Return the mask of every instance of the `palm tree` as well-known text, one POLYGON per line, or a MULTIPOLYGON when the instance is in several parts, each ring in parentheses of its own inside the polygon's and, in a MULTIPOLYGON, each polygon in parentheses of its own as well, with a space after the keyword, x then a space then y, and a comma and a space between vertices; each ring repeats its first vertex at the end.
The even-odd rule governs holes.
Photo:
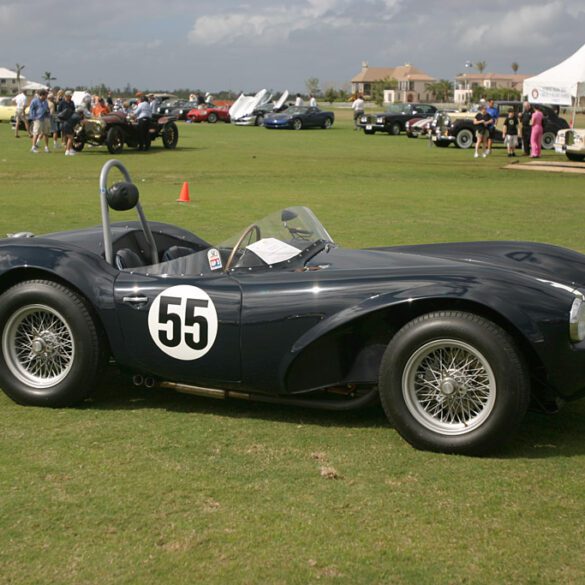
POLYGON ((21 90, 20 82, 21 80, 21 73, 25 66, 17 63, 16 66, 16 78, 18 90, 19 93, 21 90))
POLYGON ((513 62, 511 65, 512 71, 513 69, 514 74, 516 74, 519 68, 519 64, 517 62, 513 62))
POLYGON ((447 102, 450 94, 453 88, 453 83, 446 79, 442 79, 434 82, 429 83, 425 84, 425 90, 429 92, 433 95, 436 100, 443 102, 447 102))
POLYGON ((484 61, 480 61, 475 64, 476 69, 481 73, 486 69, 486 62, 484 61))
POLYGON ((43 80, 47 82, 47 87, 50 88, 51 86, 51 81, 56 80, 57 78, 52 76, 52 73, 48 71, 46 71, 43 75, 43 80))

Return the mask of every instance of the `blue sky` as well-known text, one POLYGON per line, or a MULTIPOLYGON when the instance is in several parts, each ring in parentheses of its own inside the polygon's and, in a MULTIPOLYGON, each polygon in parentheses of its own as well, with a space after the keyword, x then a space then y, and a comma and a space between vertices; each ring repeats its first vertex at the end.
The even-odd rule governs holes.
POLYGON ((364 59, 372 66, 387 67, 410 63, 436 77, 451 79, 465 69, 465 62, 487 61, 487 71, 511 73, 511 62, 519 62, 520 72, 535 74, 563 60, 585 43, 585 2, 581 0, 508 1, 430 0, 308 0, 284 2, 277 0, 215 1, 157 0, 84 2, 67 0, 0 0, 0 66, 14 68, 15 63, 25 64, 24 76, 40 82, 44 71, 51 71, 60 86, 104 84, 114 87, 133 86, 152 89, 188 87, 214 91, 225 89, 253 91, 258 88, 304 90, 307 77, 318 77, 322 87, 344 85, 358 72, 364 59))

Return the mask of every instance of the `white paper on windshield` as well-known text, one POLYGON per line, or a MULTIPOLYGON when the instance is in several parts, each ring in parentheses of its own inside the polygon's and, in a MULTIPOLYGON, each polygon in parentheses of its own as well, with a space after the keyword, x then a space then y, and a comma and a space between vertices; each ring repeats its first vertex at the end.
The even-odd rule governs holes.
POLYGON ((274 264, 288 260, 299 254, 300 250, 275 238, 264 238, 256 242, 247 246, 247 248, 253 252, 262 260, 268 264, 274 264))

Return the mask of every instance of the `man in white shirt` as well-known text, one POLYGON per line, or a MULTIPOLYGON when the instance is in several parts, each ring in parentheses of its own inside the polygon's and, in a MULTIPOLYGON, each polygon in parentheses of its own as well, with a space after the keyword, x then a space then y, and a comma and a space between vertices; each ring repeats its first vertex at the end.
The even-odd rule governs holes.
POLYGON ((317 107, 317 102, 316 98, 312 95, 310 95, 309 104, 310 107, 317 107))
POLYGON ((365 103, 363 99, 361 94, 358 94, 356 98, 353 102, 351 107, 352 107, 354 115, 354 130, 358 130, 358 121, 360 117, 364 114, 364 105, 365 103))
POLYGON ((19 131, 20 121, 24 124, 26 131, 30 134, 29 130, 29 126, 25 111, 27 99, 25 93, 21 91, 11 100, 16 104, 15 121, 15 137, 19 139, 19 131))
POLYGON ((150 104, 146 96, 141 95, 139 99, 139 103, 134 111, 134 115, 138 124, 138 150, 143 151, 149 150, 150 146, 150 142, 149 127, 152 116, 152 112, 150 104))
POLYGON ((303 100, 300 93, 298 93, 296 94, 295 105, 297 107, 299 107, 304 105, 303 100))

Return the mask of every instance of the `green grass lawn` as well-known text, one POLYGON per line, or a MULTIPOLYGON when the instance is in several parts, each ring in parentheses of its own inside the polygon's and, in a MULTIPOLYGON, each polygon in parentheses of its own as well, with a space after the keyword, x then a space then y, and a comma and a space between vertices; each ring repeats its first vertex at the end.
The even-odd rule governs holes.
MULTIPOLYGON (((554 418, 530 412, 511 446, 497 457, 479 459, 417 452, 397 436, 378 407, 344 414, 197 398, 160 390, 136 390, 110 371, 92 400, 74 409, 23 408, 0 395, 0 584, 21 585, 256 583, 585 584, 585 491, 585 403, 569 404, 554 418), (323 477, 323 468, 333 468, 336 479, 323 477)), ((181 225, 216 243, 268 213, 289 205, 309 205, 341 245, 354 246, 483 239, 520 239, 545 241, 585 251, 585 176, 503 170, 508 160, 501 146, 487 159, 474 160, 472 151, 430 148, 427 141, 352 132, 349 112, 343 111, 331 131, 273 131, 224 125, 182 125, 178 150, 166 152, 157 142, 150 153, 126 151, 119 156, 140 188, 147 217, 181 225), (176 203, 183 181, 189 181, 192 204, 176 203)), ((88 149, 74 158, 58 153, 31 155, 26 139, 14 140, 8 125, 0 125, 0 233, 29 230, 38 233, 99 224, 98 174, 109 155, 103 148, 88 149)), ((544 153, 545 160, 564 160, 553 153, 544 153)))

